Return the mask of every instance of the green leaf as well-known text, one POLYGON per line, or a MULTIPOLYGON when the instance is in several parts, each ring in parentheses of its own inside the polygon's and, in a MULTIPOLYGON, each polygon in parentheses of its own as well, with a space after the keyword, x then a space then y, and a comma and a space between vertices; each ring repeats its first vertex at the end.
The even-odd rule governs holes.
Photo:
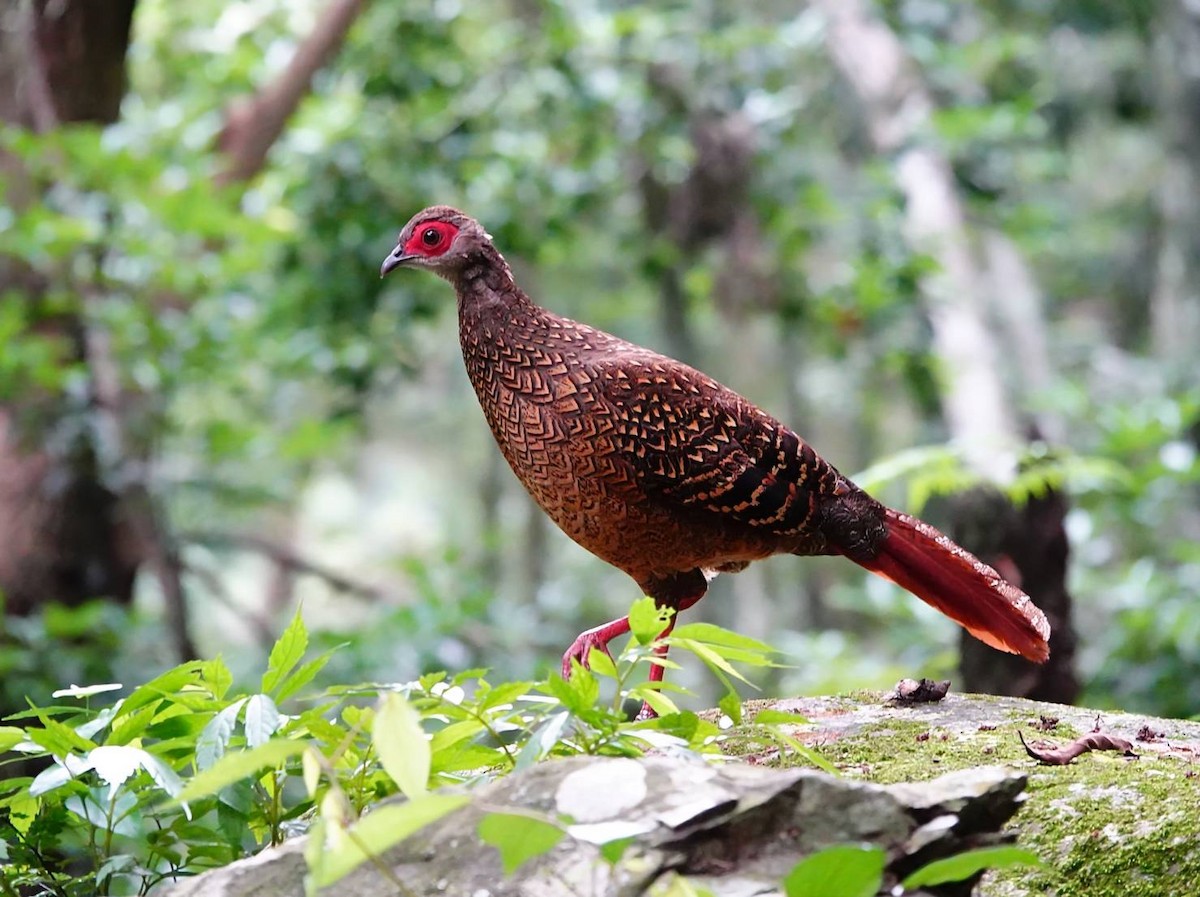
POLYGON ((799 756, 805 759, 814 766, 834 776, 841 776, 841 772, 833 764, 812 748, 776 729, 772 734, 776 740, 783 743, 799 756))
POLYGON ((208 769, 222 757, 231 738, 241 709, 248 699, 242 698, 225 707, 211 718, 197 738, 195 748, 197 769, 202 770, 208 769))
POLYGON ((343 646, 339 645, 324 652, 312 660, 300 666, 278 686, 275 696, 277 702, 281 703, 305 687, 327 664, 335 652, 343 646))
POLYGON ((75 751, 84 753, 98 746, 89 739, 82 737, 72 728, 46 715, 39 713, 38 715, 44 727, 43 729, 34 728, 27 730, 28 738, 51 753, 62 756, 75 751))
POLYGON ((918 869, 904 879, 903 886, 907 889, 938 885, 965 880, 986 869, 998 869, 1019 866, 1044 866, 1037 855, 1028 850, 1009 846, 998 846, 974 849, 946 858, 934 861, 918 869))
POLYGON ((322 771, 319 753, 315 747, 309 747, 302 755, 302 767, 303 779, 307 793, 310 798, 315 798, 320 776, 322 771))
POLYGON ((454 722, 433 733, 429 743, 431 754, 435 756, 439 753, 464 740, 473 737, 485 728, 484 723, 476 719, 467 719, 454 722))
POLYGON ((517 757, 516 768, 520 770, 532 765, 550 753, 558 742, 566 725, 570 718, 569 712, 562 711, 551 715, 534 731, 517 757))
POLYGON ((800 725, 809 724, 809 720, 801 714, 773 709, 764 709, 756 714, 753 720, 754 724, 768 725, 791 724, 800 725))
POLYGON ((372 728, 372 742, 386 772, 404 794, 413 798, 426 793, 431 764, 431 749, 417 713, 399 692, 389 692, 382 697, 372 728))
POLYGON ((742 709, 740 696, 733 692, 728 692, 719 700, 718 705, 719 709, 732 720, 734 725, 740 725, 742 721, 742 709))
POLYGON ((522 681, 503 683, 490 688, 485 692, 477 697, 480 710, 488 710, 503 705, 511 704, 517 699, 526 695, 533 687, 533 683, 522 681))
POLYGON ((636 837, 625 837, 615 839, 604 843, 600 845, 599 850, 602 858, 611 866, 616 865, 620 860, 630 845, 634 843, 636 837))
POLYGON ((886 855, 882 848, 866 845, 836 845, 812 854, 794 866, 784 880, 783 886, 786 897, 874 897, 882 884, 886 855))
POLYGON ((278 731, 282 718, 273 700, 267 694, 258 694, 250 697, 246 703, 244 726, 246 742, 249 747, 253 748, 265 743, 278 731))
POLYGON ((595 674, 613 679, 618 679, 617 667, 609 654, 599 647, 593 646, 589 652, 588 663, 589 667, 595 674))
POLYGON ((659 608, 653 598, 647 596, 640 599, 634 603, 630 609, 628 618, 632 635, 639 644, 648 645, 660 636, 667 626, 675 612, 667 607, 659 608))
POLYGON ((130 713, 136 709, 156 699, 166 697, 170 698, 176 696, 186 685, 199 684, 203 666, 202 662, 190 661, 165 672, 149 682, 136 689, 122 704, 122 713, 130 713))
POLYGON ((261 691, 270 694, 297 665, 307 649, 308 635, 302 619, 301 611, 298 607, 292 620, 273 646, 269 656, 268 667, 262 678, 261 691))
POLYGON ((509 875, 527 861, 548 852, 560 842, 566 833, 564 829, 547 821, 524 815, 503 813, 489 813, 480 820, 478 828, 479 836, 484 842, 497 848, 500 854, 505 875, 509 875))
POLYGON ((16 745, 26 740, 25 731, 18 727, 0 726, 0 753, 7 751, 16 745))
POLYGON ((216 657, 203 663, 201 670, 201 679, 208 687, 210 692, 215 699, 222 700, 232 685, 232 674, 221 657, 216 657))
POLYGON ((678 706, 669 698, 656 688, 647 684, 630 689, 629 697, 646 702, 661 717, 680 713, 678 706))
POLYGON ((705 644, 689 639, 673 639, 674 644, 695 654, 707 665, 715 671, 720 671, 739 680, 748 685, 753 685, 712 648, 705 644))
POLYGON ((317 841, 316 846, 305 852, 313 872, 314 883, 319 888, 327 887, 337 881, 372 856, 377 856, 409 836, 468 802, 469 796, 460 794, 427 794, 398 804, 391 803, 378 807, 354 824, 349 832, 354 836, 333 850, 322 850, 327 839, 319 836, 329 832, 328 823, 321 822, 321 832, 314 831, 309 837, 317 841))
POLYGON ((112 728, 105 744, 116 745, 123 745, 142 735, 153 719, 157 710, 156 706, 147 705, 138 709, 131 714, 126 714, 122 711, 112 722, 112 728))
POLYGON ((192 801, 214 794, 225 787, 257 773, 265 767, 275 767, 304 751, 307 745, 304 741, 281 739, 273 739, 251 750, 225 754, 210 767, 189 780, 177 797, 178 802, 192 801))
POLYGON ((766 643, 748 636, 705 622, 691 622, 677 626, 673 632, 673 636, 690 639, 712 645, 719 645, 737 648, 767 656, 779 654, 778 650, 766 643))

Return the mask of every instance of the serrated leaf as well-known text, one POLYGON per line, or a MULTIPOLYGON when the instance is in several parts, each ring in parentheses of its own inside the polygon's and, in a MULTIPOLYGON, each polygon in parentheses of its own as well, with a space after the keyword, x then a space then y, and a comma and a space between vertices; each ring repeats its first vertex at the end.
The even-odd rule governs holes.
POLYGON ((242 698, 224 708, 210 719, 196 740, 196 760, 197 768, 202 771, 208 769, 224 755, 234 730, 238 716, 247 699, 242 698))
POLYGON ((137 688, 122 704, 122 712, 129 713, 152 701, 162 698, 174 698, 186 686, 200 683, 203 666, 203 662, 189 661, 163 673, 154 679, 137 688))
POLYGON ((693 653, 712 669, 733 677, 746 684, 753 685, 747 679, 711 648, 707 645, 690 639, 680 639, 674 642, 678 646, 693 653))
POLYGON ((261 692, 271 693, 297 665, 307 649, 308 635, 302 619, 301 611, 298 607, 292 620, 273 646, 268 659, 268 667, 262 678, 261 692))
POLYGON ((492 709, 499 706, 509 704, 529 693, 533 686, 531 682, 518 681, 516 682, 504 683, 491 688, 477 698, 480 710, 492 709))
POLYGON ((176 771, 159 758, 147 752, 143 752, 142 767, 156 784, 171 797, 176 797, 183 790, 183 783, 176 771))
POLYGON ((217 700, 222 700, 233 682, 232 674, 225 663, 220 655, 203 663, 201 669, 201 679, 208 687, 210 694, 217 700))
POLYGON ((654 599, 647 596, 640 599, 631 606, 628 618, 631 632, 636 642, 643 645, 648 645, 658 638, 668 625, 674 614, 671 609, 658 607, 654 599))
POLYGON ((247 745, 252 748, 265 744, 278 730, 281 723, 281 716, 274 701, 267 694, 255 694, 246 701, 244 728, 247 745))
POLYGON ((685 638, 709 644, 737 648, 767 656, 778 654, 778 650, 764 642, 707 622, 690 622, 676 627, 672 633, 673 637, 685 638))
POLYGON ((728 692, 718 701, 718 706, 721 711, 732 720, 734 725, 740 725, 742 721, 742 708, 740 696, 732 692, 728 692))
POLYGON ((609 654, 599 647, 593 646, 589 652, 588 665, 594 674, 614 679, 619 678, 616 666, 609 654))
MULTIPOLYGON (((468 802, 469 796, 456 794, 426 794, 399 804, 387 804, 377 808, 354 824, 352 829, 353 839, 347 839, 335 850, 312 851, 317 864, 313 877, 315 885, 319 888, 329 887, 372 856, 378 856, 411 835, 468 802)), ((325 838, 317 846, 325 848, 325 838)), ((315 833, 309 838, 316 839, 315 833)))
POLYGON ((7 807, 7 821, 17 832, 23 836, 27 834, 36 816, 40 806, 40 800, 34 795, 26 791, 13 797, 7 807))
POLYGON ((525 815, 502 813, 489 813, 481 818, 478 827, 478 833, 481 839, 499 851, 505 875, 509 875, 527 861, 550 851, 560 842, 566 833, 564 829, 548 822, 525 815))
POLYGON ((94 742, 80 735, 72 728, 46 715, 38 714, 44 728, 34 728, 27 730, 26 734, 31 741, 53 754, 61 756, 75 752, 86 753, 97 746, 94 742))
POLYGON ((156 712, 156 706, 146 705, 129 714, 125 714, 123 710, 113 721, 113 725, 105 744, 111 745, 122 745, 127 744, 143 734, 152 721, 156 712))
POLYGON ((655 712, 661 716, 680 713, 679 708, 673 701, 656 688, 645 685, 630 690, 629 696, 637 700, 641 700, 650 706, 655 712))
POLYGON ((938 885, 965 880, 986 869, 999 869, 1017 866, 1045 866, 1039 857, 1030 851, 1012 846, 996 846, 976 849, 932 862, 916 870, 903 881, 904 889, 912 889, 938 885))
POLYGON ((875 897, 882 883, 886 854, 881 848, 867 845, 836 845, 813 854, 796 864, 783 881, 783 890, 788 897, 875 897))
POLYGON ((516 769, 524 769, 540 760, 548 754, 558 742, 565 727, 570 718, 570 713, 563 711, 551 715, 537 728, 517 757, 516 769))
POLYGON ((210 767, 189 780, 176 798, 179 802, 192 801, 214 794, 225 787, 257 773, 267 767, 276 767, 292 757, 302 753, 306 746, 305 742, 282 739, 274 739, 250 750, 225 754, 210 767))
POLYGON ((335 652, 343 646, 339 645, 332 648, 310 661, 301 665, 279 685, 275 695, 277 702, 282 702, 298 692, 312 681, 315 677, 327 664, 335 652))
POLYGON ((437 754, 466 739, 473 737, 485 728, 482 721, 475 719, 467 719, 454 722, 444 727, 433 734, 429 742, 431 754, 436 758, 437 754))
POLYGON ((417 713, 403 696, 397 692, 389 692, 382 697, 372 728, 372 743, 386 772, 404 794, 412 798, 426 793, 431 764, 431 749, 417 713))
POLYGON ((101 746, 90 751, 86 759, 91 768, 114 790, 123 783, 141 767, 145 752, 138 748, 113 745, 115 746, 101 746))
POLYGON ((34 797, 39 796, 62 786, 72 779, 72 774, 64 765, 56 764, 43 770, 33 779, 29 786, 29 794, 34 797))

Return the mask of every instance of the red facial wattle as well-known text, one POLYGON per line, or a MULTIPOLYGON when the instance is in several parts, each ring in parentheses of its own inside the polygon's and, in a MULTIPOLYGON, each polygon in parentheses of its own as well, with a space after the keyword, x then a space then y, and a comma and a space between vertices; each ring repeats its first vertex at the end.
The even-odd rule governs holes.
POLYGON ((450 248, 459 229, 452 224, 442 221, 428 221, 417 226, 403 248, 406 254, 423 256, 431 258, 440 256, 450 248))

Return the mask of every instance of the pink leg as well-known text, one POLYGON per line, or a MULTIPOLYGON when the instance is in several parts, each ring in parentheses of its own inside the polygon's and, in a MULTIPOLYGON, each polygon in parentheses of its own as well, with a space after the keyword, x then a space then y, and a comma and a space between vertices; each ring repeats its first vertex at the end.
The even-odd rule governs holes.
POLYGON ((562 675, 565 680, 571 676, 572 659, 578 660, 584 667, 588 667, 588 657, 593 646, 609 654, 608 642, 629 632, 630 628, 628 617, 622 617, 581 633, 564 654, 562 658, 562 675))
MULTIPOLYGON (((660 635, 660 639, 666 638, 672 632, 678 614, 694 605, 705 595, 708 581, 699 569, 686 572, 640 582, 643 592, 654 597, 659 607, 673 607, 676 613, 660 635)), ((596 647, 608 654, 608 642, 630 631, 629 617, 623 617, 586 631, 578 636, 562 658, 562 676, 569 679, 571 671, 571 660, 576 659, 585 666, 592 647, 596 647)), ((652 662, 649 674, 649 682, 662 682, 665 668, 652 662)), ((645 702, 636 719, 649 719, 657 716, 656 712, 645 702)), ((664 644, 654 648, 656 656, 665 657, 668 650, 664 644)))
MULTIPOLYGON (((681 600, 675 606, 676 613, 658 637, 659 640, 663 640, 670 636, 680 613, 695 604, 703 597, 703 592, 701 594, 681 600)), ((650 682, 660 682, 664 679, 665 667, 652 662, 648 678, 650 682)), ((638 720, 643 720, 656 718, 658 714, 648 703, 644 703, 636 718, 638 720)), ((654 648, 655 655, 666 658, 669 648, 665 643, 654 648)))

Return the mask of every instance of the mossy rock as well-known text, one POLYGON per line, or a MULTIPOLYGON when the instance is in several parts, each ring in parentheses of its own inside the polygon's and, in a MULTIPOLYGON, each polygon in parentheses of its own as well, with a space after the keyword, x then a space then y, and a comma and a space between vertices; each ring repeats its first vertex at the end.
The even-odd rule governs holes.
MULTIPOLYGON (((882 784, 923 781, 964 767, 1007 764, 1028 774, 1028 801, 1008 825, 1020 843, 1046 861, 1043 869, 1016 868, 988 874, 978 891, 982 896, 1053 895, 1060 897, 1154 897, 1200 893, 1200 722, 1173 720, 989 696, 951 695, 936 703, 893 707, 879 693, 858 693, 845 696, 752 702, 745 706, 748 719, 764 708, 800 713, 812 722, 795 730, 798 737, 816 749, 846 776, 882 784), (1133 742, 1136 760, 1111 752, 1087 752, 1066 766, 1046 766, 1028 756, 1019 738, 1063 744, 1095 729, 1133 742)), ((747 741, 736 751, 749 761, 777 765, 801 761, 747 741)))

